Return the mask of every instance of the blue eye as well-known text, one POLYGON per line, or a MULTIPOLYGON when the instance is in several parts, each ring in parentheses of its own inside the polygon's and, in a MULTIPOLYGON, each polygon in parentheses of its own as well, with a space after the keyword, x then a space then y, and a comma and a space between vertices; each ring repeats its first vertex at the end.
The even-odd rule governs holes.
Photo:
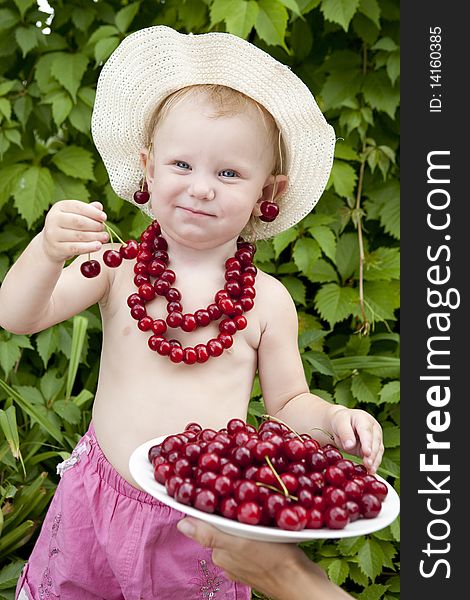
POLYGON ((220 172, 220 176, 221 175, 224 177, 233 178, 238 176, 236 172, 232 170, 228 169, 220 172))
POLYGON ((184 169, 190 169, 189 164, 183 161, 176 161, 175 164, 178 167, 184 169))

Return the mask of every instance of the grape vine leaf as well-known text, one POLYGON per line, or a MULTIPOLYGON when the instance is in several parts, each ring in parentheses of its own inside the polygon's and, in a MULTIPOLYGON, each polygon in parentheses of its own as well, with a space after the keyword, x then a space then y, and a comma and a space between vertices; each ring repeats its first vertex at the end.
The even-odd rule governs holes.
POLYGON ((357 293, 352 288, 346 287, 342 287, 335 283, 330 283, 321 287, 317 293, 315 299, 315 306, 321 316, 329 323, 330 327, 351 315, 357 302, 357 293))

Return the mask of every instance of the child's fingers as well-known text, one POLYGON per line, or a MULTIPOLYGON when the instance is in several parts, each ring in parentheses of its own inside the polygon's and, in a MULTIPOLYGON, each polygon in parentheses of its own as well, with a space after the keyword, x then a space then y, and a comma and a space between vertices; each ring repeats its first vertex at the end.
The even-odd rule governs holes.
POLYGON ((98 231, 87 231, 63 228, 60 228, 60 238, 58 241, 59 243, 98 242, 105 243, 109 240, 109 236, 107 232, 102 230, 98 231))
POLYGON ((101 223, 105 221, 107 217, 105 212, 102 209, 101 203, 95 202, 88 204, 84 202, 73 200, 58 202, 57 209, 64 215, 70 216, 77 219, 77 224, 79 227, 81 220, 79 217, 85 217, 94 221, 101 223))
POLYGON ((348 412, 344 410, 344 414, 338 414, 338 419, 335 428, 336 437, 340 439, 339 440, 343 448, 347 451, 353 451, 357 443, 356 439, 356 435, 351 423, 348 412))
POLYGON ((99 241, 91 241, 87 242, 58 242, 58 252, 60 256, 71 257, 95 252, 99 251, 102 247, 102 243, 99 241))

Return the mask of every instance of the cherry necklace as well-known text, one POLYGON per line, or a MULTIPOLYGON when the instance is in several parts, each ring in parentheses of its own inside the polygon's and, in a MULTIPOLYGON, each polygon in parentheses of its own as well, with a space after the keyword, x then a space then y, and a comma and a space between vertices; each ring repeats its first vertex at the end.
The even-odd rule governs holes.
POLYGON ((148 347, 162 356, 167 356, 174 363, 183 362, 188 365, 205 362, 211 357, 217 357, 233 345, 233 335, 238 331, 246 328, 247 320, 243 313, 253 309, 256 292, 254 287, 257 269, 253 262, 253 257, 256 251, 255 245, 239 238, 237 242, 237 252, 225 261, 225 283, 224 288, 216 292, 213 302, 206 307, 191 313, 184 312, 181 293, 174 285, 176 278, 175 272, 168 268, 169 259, 167 242, 162 235, 159 223, 155 220, 142 232, 139 244, 136 240, 125 241, 118 251, 110 250, 104 253, 103 260, 109 266, 119 266, 123 258, 136 259, 134 267, 134 283, 138 290, 126 299, 131 315, 137 322, 138 328, 144 332, 151 331, 152 335, 148 338, 148 347), (194 347, 183 347, 179 341, 165 336, 169 328, 190 332, 219 320, 219 334, 204 344, 198 344, 194 347), (164 296, 167 301, 167 319, 154 319, 148 315, 145 305, 157 296, 164 296))

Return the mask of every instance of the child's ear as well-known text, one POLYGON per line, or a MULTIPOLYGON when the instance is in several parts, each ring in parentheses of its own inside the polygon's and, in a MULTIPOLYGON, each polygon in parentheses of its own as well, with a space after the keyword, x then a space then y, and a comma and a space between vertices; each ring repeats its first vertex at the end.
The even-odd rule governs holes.
POLYGON ((153 182, 154 174, 154 167, 153 152, 149 149, 143 148, 140 153, 140 161, 142 168, 143 173, 145 173, 148 184, 150 184, 153 182))
POLYGON ((253 210, 253 216, 261 216, 260 206, 261 202, 266 201, 270 202, 278 200, 287 190, 288 180, 287 175, 270 175, 267 180, 253 210), (274 198, 273 195, 273 189, 274 191, 274 198))

